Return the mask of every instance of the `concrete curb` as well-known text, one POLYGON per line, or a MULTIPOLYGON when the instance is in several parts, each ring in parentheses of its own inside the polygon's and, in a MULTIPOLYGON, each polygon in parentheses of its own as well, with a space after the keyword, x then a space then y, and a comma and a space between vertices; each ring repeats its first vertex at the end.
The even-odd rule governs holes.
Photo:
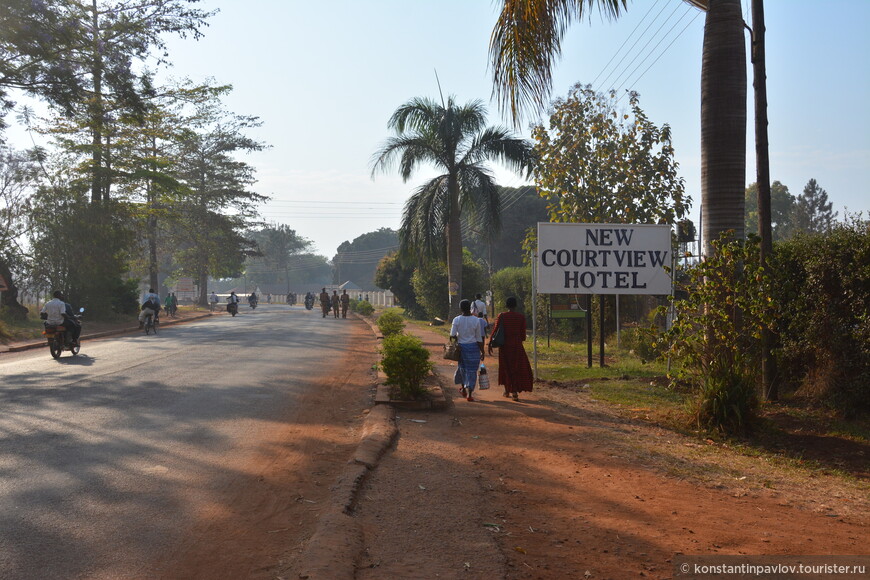
MULTIPOLYGON (((0 353, 5 352, 19 352, 36 348, 41 348, 47 346, 45 339, 41 339, 7 345, 0 345, 0 353)), ((92 333, 82 334, 80 338, 83 341, 139 331, 138 325, 121 328, 92 333)), ((169 319, 160 321, 160 326, 168 326, 190 322, 213 316, 214 314, 210 312, 200 314, 182 319, 169 319)))

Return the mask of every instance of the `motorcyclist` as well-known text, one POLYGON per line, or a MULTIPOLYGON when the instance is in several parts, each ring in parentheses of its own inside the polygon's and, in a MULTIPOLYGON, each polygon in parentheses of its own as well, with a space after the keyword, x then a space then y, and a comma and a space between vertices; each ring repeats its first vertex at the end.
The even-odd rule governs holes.
POLYGON ((74 345, 78 344, 81 331, 81 326, 75 318, 71 305, 66 302, 62 292, 59 290, 53 291, 53 299, 47 302, 41 310, 40 315, 46 326, 55 326, 64 325, 69 332, 70 340, 74 345))
POLYGON ((234 304, 236 309, 238 308, 238 304, 240 300, 238 296, 236 295, 235 291, 231 291, 230 295, 227 299, 228 304, 227 305, 227 312, 230 312, 234 304))
POLYGON ((153 288, 149 288, 149 292, 145 294, 142 306, 138 317, 140 329, 144 327, 144 321, 147 315, 152 315, 156 321, 161 307, 159 296, 154 292, 153 288))
POLYGON ((250 296, 247 297, 247 300, 252 308, 255 307, 258 302, 258 298, 254 292, 252 292, 250 296))

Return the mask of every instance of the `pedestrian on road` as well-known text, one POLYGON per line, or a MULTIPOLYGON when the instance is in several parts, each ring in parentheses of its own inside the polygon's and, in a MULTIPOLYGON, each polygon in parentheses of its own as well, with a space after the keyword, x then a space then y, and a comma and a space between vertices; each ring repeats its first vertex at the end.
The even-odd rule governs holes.
MULTIPOLYGON (((525 316, 515 311, 518 300, 514 297, 509 297, 506 302, 507 311, 499 314, 491 333, 491 337, 496 335, 499 328, 503 328, 504 342, 499 349, 499 355, 498 384, 504 386, 504 396, 519 400, 518 393, 525 391, 531 392, 533 388, 533 376, 532 369, 522 343, 527 338, 525 316)), ((488 349, 489 355, 493 355, 492 337, 488 349)))
POLYGON ((479 292, 472 303, 471 312, 475 315, 488 320, 486 305, 482 298, 482 296, 479 292))
POLYGON ((338 294, 337 295, 337 290, 334 290, 331 299, 331 306, 333 310, 334 316, 335 318, 339 318, 340 304, 340 298, 338 294))
POLYGON ((450 333, 451 337, 456 338, 461 351, 461 357, 458 363, 462 380, 462 386, 459 393, 470 402, 474 402, 473 393, 477 380, 477 372, 481 361, 485 359, 484 341, 480 319, 471 314, 471 302, 465 298, 460 303, 461 314, 453 319, 450 333))
POLYGON ((342 314, 342 318, 346 319, 350 300, 350 296, 347 294, 347 290, 345 288, 340 298, 342 314))
POLYGON ((325 318, 329 312, 330 306, 330 297, 325 288, 325 286, 319 296, 321 306, 322 310, 322 317, 325 318))

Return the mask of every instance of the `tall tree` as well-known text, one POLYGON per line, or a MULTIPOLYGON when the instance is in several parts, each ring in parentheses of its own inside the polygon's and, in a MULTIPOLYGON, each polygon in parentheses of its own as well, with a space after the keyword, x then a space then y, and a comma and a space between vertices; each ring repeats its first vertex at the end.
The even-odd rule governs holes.
POLYGON ((296 258, 311 247, 312 242, 298 235, 295 230, 284 224, 270 224, 263 228, 254 230, 248 233, 247 237, 255 242, 261 255, 248 257, 245 269, 247 277, 256 284, 274 286, 281 285, 288 293, 290 284, 289 271, 296 258))
POLYGON ((0 275, 8 287, 0 292, 1 299, 0 304, 13 318, 24 318, 29 310, 18 302, 18 288, 15 282, 16 274, 24 271, 25 251, 19 245, 27 231, 26 216, 32 211, 30 197, 37 183, 36 174, 36 164, 24 153, 0 146, 0 275))
POLYGON ((648 119, 639 105, 638 95, 630 92, 629 111, 617 111, 618 100, 613 92, 608 95, 595 92, 590 86, 575 85, 566 99, 559 99, 554 103, 548 127, 538 126, 533 129, 536 155, 540 160, 535 169, 535 176, 540 195, 548 199, 550 220, 560 222, 672 223, 685 216, 692 200, 684 194, 684 179, 678 177, 669 125, 658 127, 648 119))
POLYGON ((11 66, 0 67, 0 74, 5 74, 7 86, 25 89, 58 107, 66 117, 77 120, 81 128, 88 136, 88 147, 91 200, 97 202, 109 198, 112 181, 111 141, 113 126, 121 115, 141 116, 145 110, 145 102, 155 94, 145 64, 149 58, 161 65, 168 59, 163 35, 171 33, 198 38, 210 13, 190 6, 198 0, 51 0, 36 2, 13 0, 9 9, 0 13, 12 30, 28 32, 0 36, 0 40, 8 40, 3 47, 6 54, 16 57, 11 66))
POLYGON ((406 202, 400 232, 400 249, 407 254, 414 253, 421 257, 441 259, 446 255, 449 304, 451 313, 458 313, 462 290, 462 242, 461 219, 463 211, 482 227, 499 229, 499 212, 498 189, 485 163, 494 159, 518 171, 531 170, 532 156, 530 144, 501 127, 486 127, 486 110, 480 100, 459 107, 451 95, 445 105, 426 98, 415 98, 398 108, 387 125, 396 132, 374 156, 372 174, 388 169, 398 158, 400 175, 406 182, 420 165, 429 164, 444 172, 421 186, 406 202))
MULTIPOLYGON (((744 27, 740 0, 690 0, 694 4, 706 10, 701 89, 702 195, 702 229, 708 254, 712 249, 710 242, 729 230, 741 237, 743 232, 743 196, 745 184, 746 84, 746 58, 743 34, 744 27)), ((626 5, 624 0, 503 0, 502 10, 491 37, 490 52, 493 68, 494 92, 503 107, 511 113, 515 123, 519 123, 525 108, 544 109, 551 89, 553 63, 561 52, 561 41, 568 26, 575 20, 580 20, 596 3, 605 16, 618 17, 626 5)))
MULTIPOLYGON (((793 211, 796 201, 794 196, 789 191, 787 186, 776 180, 771 185, 771 208, 772 240, 779 241, 786 239, 790 234, 793 211)), ((746 234, 757 232, 759 228, 758 195, 757 184, 753 183, 746 187, 745 196, 745 230, 746 234)))
POLYGON ((178 231, 184 234, 175 241, 179 247, 189 246, 184 254, 183 269, 198 280, 201 303, 206 305, 208 276, 231 277, 239 274, 245 257, 257 253, 253 243, 241 234, 253 226, 257 215, 256 206, 269 198, 248 189, 255 183, 253 167, 237 158, 239 154, 261 151, 266 146, 244 134, 249 129, 257 127, 262 123, 255 117, 238 115, 226 112, 217 100, 209 100, 199 105, 194 116, 188 119, 180 134, 175 154, 177 161, 176 177, 183 185, 173 207, 178 218, 178 231))
POLYGON ((819 234, 829 232, 839 212, 832 212, 832 202, 829 202, 827 192, 819 186, 815 179, 811 178, 805 186, 801 195, 797 198, 792 221, 795 232, 815 233, 819 234))

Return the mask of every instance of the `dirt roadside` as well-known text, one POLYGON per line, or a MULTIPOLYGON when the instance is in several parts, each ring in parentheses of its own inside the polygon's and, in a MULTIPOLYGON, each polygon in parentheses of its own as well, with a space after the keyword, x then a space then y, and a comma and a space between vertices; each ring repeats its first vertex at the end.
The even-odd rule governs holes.
MULTIPOLYGON (((818 494, 788 480, 761 481, 753 472, 768 473, 764 458, 755 458, 756 468, 747 467, 747 476, 709 466, 710 477, 674 475, 661 458, 673 449, 693 451, 699 441, 638 421, 622 418, 583 395, 573 395, 570 406, 558 401, 563 394, 542 385, 518 403, 502 397, 496 385, 471 404, 458 397, 446 412, 398 412, 398 442, 366 480, 353 515, 362 529, 365 548, 354 577, 363 580, 386 578, 672 578, 674 555, 867 555, 870 501, 865 493, 827 481, 814 480, 818 494)), ((408 326, 431 350, 449 395, 453 395, 451 364, 439 357, 443 338, 432 332, 408 326)), ((679 460, 696 463, 705 471, 704 456, 679 460)), ((281 577, 292 578, 295 570, 291 565, 281 577)), ((495 377, 496 360, 486 361, 495 377)))
MULTIPOLYGON (((187 541, 155 565, 148 577, 285 579, 329 577, 310 574, 310 554, 314 548, 336 560, 336 567, 356 579, 470 578, 481 579, 674 577, 674 555, 867 554, 870 498, 829 478, 812 476, 800 484, 774 476, 763 458, 748 459, 752 465, 722 470, 702 449, 703 442, 621 416, 585 395, 539 385, 519 403, 501 397, 499 386, 478 394, 475 404, 457 398, 445 411, 400 411, 395 419, 399 438, 370 471, 363 468, 349 512, 335 519, 336 496, 346 490, 348 470, 365 430, 374 384, 375 339, 365 324, 349 324, 355 345, 336 374, 323 378, 302 403, 299 420, 278 425, 263 450, 243 471, 249 476, 225 491, 228 501, 204 511, 187 541), (318 534, 325 521, 346 534, 318 534)), ((438 334, 408 325, 432 351, 449 398, 455 395, 451 382, 454 367, 439 357, 443 340, 438 334)), ((487 358, 487 365, 496 377, 497 361, 487 358)))

